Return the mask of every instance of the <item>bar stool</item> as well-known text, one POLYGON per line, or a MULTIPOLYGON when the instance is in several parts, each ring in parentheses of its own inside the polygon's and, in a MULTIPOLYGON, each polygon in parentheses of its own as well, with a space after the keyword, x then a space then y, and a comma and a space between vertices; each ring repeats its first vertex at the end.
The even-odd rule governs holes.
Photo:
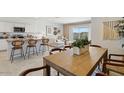
POLYGON ((15 54, 15 52, 14 54, 15 50, 19 50, 20 48, 21 52, 21 56, 23 56, 25 60, 25 58, 23 48, 24 41, 22 40, 16 40, 12 41, 12 47, 13 45, 10 57, 11 63, 13 62, 13 58, 15 54))
POLYGON ((42 53, 46 51, 45 50, 44 48, 47 47, 49 51, 49 46, 48 45, 49 39, 42 39, 42 42, 39 47, 39 53, 41 50, 40 51, 42 45, 43 47, 42 53))
POLYGON ((32 47, 33 49, 33 56, 36 50, 37 57, 38 56, 37 47, 36 48, 37 40, 33 39, 29 39, 28 42, 28 46, 27 44, 26 50, 25 57, 28 51, 28 59, 31 51, 30 50, 32 47), (35 51, 34 50, 35 48, 35 51))

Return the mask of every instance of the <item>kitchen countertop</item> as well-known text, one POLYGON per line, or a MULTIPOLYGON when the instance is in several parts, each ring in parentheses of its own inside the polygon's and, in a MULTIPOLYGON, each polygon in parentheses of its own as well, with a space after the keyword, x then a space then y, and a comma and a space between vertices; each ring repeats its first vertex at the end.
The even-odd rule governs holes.
MULTIPOLYGON (((8 40, 7 38, 7 42, 11 42, 17 40, 22 40, 26 41, 32 38, 21 38, 17 39, 13 38, 9 38, 8 40)), ((41 38, 40 38, 33 38, 31 39, 42 40, 41 38)))
POLYGON ((8 39, 8 37, 0 37, 0 39, 8 39))

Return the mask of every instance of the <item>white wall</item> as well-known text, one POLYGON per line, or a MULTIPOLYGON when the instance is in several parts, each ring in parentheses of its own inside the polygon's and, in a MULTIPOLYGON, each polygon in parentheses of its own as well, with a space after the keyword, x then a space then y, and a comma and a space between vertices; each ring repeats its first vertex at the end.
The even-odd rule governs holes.
POLYGON ((101 45, 101 46, 109 49, 110 51, 119 50, 121 51, 121 49, 123 53, 124 53, 123 49, 124 50, 122 47, 122 43, 124 43, 124 39, 118 40, 103 40, 103 24, 102 23, 106 21, 112 21, 122 19, 118 17, 93 17, 91 23, 91 30, 92 28, 91 32, 91 36, 92 44, 97 44, 101 45))
POLYGON ((62 31, 63 29, 63 25, 59 24, 51 23, 47 21, 41 21, 35 20, 37 21, 25 22, 5 22, 7 21, 3 22, 5 21, 0 21, 0 32, 13 32, 13 27, 17 26, 18 27, 25 27, 25 31, 28 32, 37 33, 41 34, 46 35, 46 27, 47 25, 52 26, 57 26, 61 28, 62 31))
POLYGON ((44 35, 46 35, 46 26, 55 26, 60 27, 61 30, 63 30, 63 25, 61 24, 52 23, 48 21, 37 21, 30 23, 29 27, 29 31, 27 32, 31 32, 42 33, 44 35))

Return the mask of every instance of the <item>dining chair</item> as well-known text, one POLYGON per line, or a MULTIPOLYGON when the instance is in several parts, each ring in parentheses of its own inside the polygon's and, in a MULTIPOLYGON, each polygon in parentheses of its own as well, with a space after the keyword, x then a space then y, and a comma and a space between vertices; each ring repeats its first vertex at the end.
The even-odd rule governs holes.
POLYGON ((120 70, 120 74, 121 72, 124 72, 124 68, 123 65, 124 65, 124 59, 123 58, 124 58, 124 55, 123 54, 109 54, 109 58, 108 61, 109 63, 105 63, 105 64, 103 64, 103 67, 105 65, 105 68, 110 70, 109 71, 107 71, 108 75, 110 71, 114 71, 119 73, 120 70), (116 66, 117 65, 117 66, 121 66, 121 67, 113 67, 113 66, 108 66, 112 64, 114 64, 116 66), (122 59, 117 59, 118 56, 120 58, 121 57, 122 59), (116 59, 111 57, 116 57, 116 59), (122 66, 121 66, 122 65, 122 66))
POLYGON ((33 72, 45 69, 47 68, 47 66, 44 66, 40 67, 32 68, 25 70, 18 75, 20 76, 25 76, 32 72, 33 72))
MULTIPOLYGON (((64 50, 60 48, 54 48, 50 50, 52 51, 49 52, 50 55, 57 53, 55 52, 62 52, 64 50)), ((59 76, 59 72, 57 70, 57 76, 59 76)))
MULTIPOLYGON (((31 68, 24 71, 19 74, 21 76, 25 76, 30 73, 33 72, 45 69, 48 67, 46 66, 40 66, 42 67, 31 68)), ((55 49, 51 49, 49 53, 51 55, 55 53, 53 52, 60 52, 64 50, 59 48, 53 48, 55 49)), ((59 72, 57 72, 57 76, 59 76, 59 72)))
MULTIPOLYGON (((90 47, 92 47, 103 48, 99 45, 96 45, 90 44, 90 47)), ((102 64, 102 61, 101 61, 98 66, 98 68, 101 72, 101 68, 100 68, 102 64)))
POLYGON ((124 60, 123 59, 121 60, 116 59, 112 59, 112 56, 123 57, 124 57, 124 55, 118 54, 109 54, 109 59, 107 59, 106 63, 103 63, 103 69, 102 73, 96 73, 96 76, 103 76, 101 75, 105 76, 103 75, 107 76, 105 75, 110 75, 110 71, 111 72, 115 73, 119 75, 124 75, 124 60))
POLYGON ((104 63, 104 72, 102 72, 96 73, 96 76, 110 76, 110 71, 116 73, 113 75, 124 75, 124 64, 110 63, 104 63))

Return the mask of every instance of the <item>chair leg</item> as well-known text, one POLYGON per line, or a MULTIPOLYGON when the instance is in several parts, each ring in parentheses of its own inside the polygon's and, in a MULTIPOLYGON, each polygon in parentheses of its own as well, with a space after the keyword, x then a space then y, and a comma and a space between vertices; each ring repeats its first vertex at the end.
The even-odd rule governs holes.
POLYGON ((22 49, 20 49, 21 57, 23 56, 22 49))
POLYGON ((22 54, 24 58, 25 61, 25 57, 24 52, 22 47, 21 51, 22 49, 22 54))
POLYGON ((106 69, 106 73, 109 77, 109 73, 110 74, 108 69, 106 69))
POLYGON ((45 44, 45 52, 48 51, 48 48, 45 44))
POLYGON ((34 46, 33 48, 33 56, 35 52, 34 50, 34 46))
POLYGON ((30 51, 30 47, 28 47, 28 58, 29 60, 30 51))
POLYGON ((35 46, 37 57, 38 55, 37 48, 35 46))
POLYGON ((39 47, 39 51, 40 53, 41 44, 39 47))
POLYGON ((42 53, 44 50, 44 45, 42 45, 42 53))
POLYGON ((27 46, 26 49, 25 56, 26 56, 28 48, 27 46))
POLYGON ((13 49, 12 48, 10 56, 10 61, 12 58, 12 53, 13 49))
POLYGON ((59 72, 57 70, 57 76, 59 76, 59 72))
POLYGON ((14 51, 16 51, 12 49, 12 53, 11 64, 13 61, 14 51))
POLYGON ((101 71, 102 71, 100 67, 101 67, 101 61, 98 65, 98 70, 101 71))
POLYGON ((47 46, 48 50, 49 52, 49 46, 47 46))
POLYGON ((44 52, 44 45, 42 45, 42 56, 44 52))

